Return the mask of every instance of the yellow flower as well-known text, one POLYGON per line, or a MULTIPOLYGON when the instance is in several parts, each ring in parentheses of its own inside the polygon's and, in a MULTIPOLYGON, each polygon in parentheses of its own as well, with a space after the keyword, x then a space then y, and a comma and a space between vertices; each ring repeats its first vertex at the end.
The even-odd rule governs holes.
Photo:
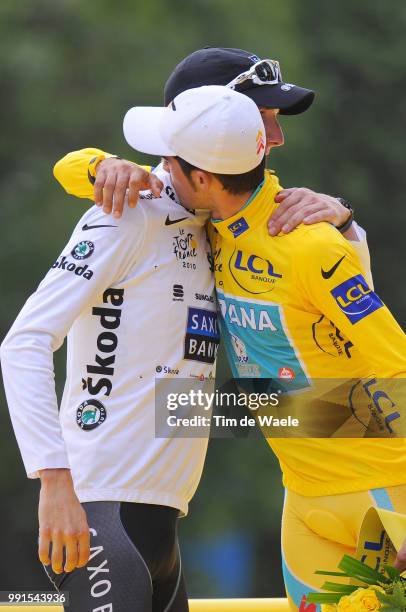
POLYGON ((338 609, 336 604, 322 604, 321 607, 321 611, 324 612, 337 612, 338 609))
POLYGON ((378 587, 371 588, 359 588, 350 595, 341 598, 337 606, 338 612, 372 612, 381 609, 381 604, 376 595, 377 590, 384 592, 382 588, 378 587))

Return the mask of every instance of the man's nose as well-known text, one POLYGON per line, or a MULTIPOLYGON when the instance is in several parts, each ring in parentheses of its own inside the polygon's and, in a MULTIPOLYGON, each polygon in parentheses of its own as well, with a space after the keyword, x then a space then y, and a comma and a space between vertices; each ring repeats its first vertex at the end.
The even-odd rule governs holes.
POLYGON ((282 146, 284 143, 284 136, 281 128, 278 125, 277 128, 273 129, 271 132, 267 133, 266 144, 266 155, 268 155, 271 149, 275 147, 282 146))

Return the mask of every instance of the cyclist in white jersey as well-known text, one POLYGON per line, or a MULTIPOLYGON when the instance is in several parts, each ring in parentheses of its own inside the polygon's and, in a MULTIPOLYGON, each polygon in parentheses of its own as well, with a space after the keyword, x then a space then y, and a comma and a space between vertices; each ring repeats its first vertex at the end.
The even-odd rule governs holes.
MULTIPOLYGON (((123 518, 119 502, 165 506, 169 516, 187 513, 188 504, 198 485, 206 453, 207 439, 156 438, 154 434, 154 387, 156 377, 166 378, 199 376, 212 377, 218 339, 212 277, 209 267, 205 229, 206 215, 187 211, 173 198, 165 194, 158 200, 140 200, 136 209, 126 211, 122 219, 111 221, 95 206, 83 215, 67 244, 34 294, 29 298, 2 345, 2 363, 5 386, 13 424, 27 473, 31 477, 42 476, 46 488, 49 469, 71 470, 74 487, 69 498, 69 479, 61 481, 65 490, 63 500, 68 501, 73 514, 80 514, 80 503, 109 502, 103 512, 92 505, 87 510, 90 526, 93 531, 90 567, 98 566, 103 555, 91 562, 97 546, 109 547, 98 527, 123 518), (53 375, 53 352, 60 347, 68 334, 67 376, 59 417, 53 375), (203 303, 197 299, 196 292, 209 298, 203 303), (176 293, 182 294, 182 299, 173 299, 176 293), (78 499, 75 506, 74 491, 78 499)), ((71 590, 71 605, 75 611, 88 610, 88 599, 107 607, 114 602, 114 610, 125 610, 131 588, 125 590, 110 577, 113 571, 120 575, 121 562, 115 569, 114 554, 123 555, 122 551, 107 550, 109 574, 95 574, 84 569, 68 574, 73 568, 86 562, 86 522, 83 518, 78 554, 75 541, 53 539, 53 566, 57 573, 62 570, 63 545, 66 545, 65 573, 52 576, 59 587, 71 590), (84 575, 78 600, 74 592, 75 573, 84 575), (107 582, 92 590, 101 575, 107 582)), ((180 566, 179 562, 165 571, 171 580, 172 592, 167 594, 166 606, 180 580, 180 566)), ((149 576, 141 590, 146 602, 151 600, 149 576)), ((166 184, 169 176, 158 167, 155 174, 166 184)), ((185 596, 175 610, 188 609, 185 596)), ((49 499, 47 511, 49 521, 53 501, 49 499)), ((173 522, 168 518, 168 528, 173 531, 173 522)), ((48 549, 50 541, 45 539, 42 546, 48 549)), ((130 548, 127 555, 137 561, 130 548)), ((173 549, 168 558, 172 564, 173 549)))

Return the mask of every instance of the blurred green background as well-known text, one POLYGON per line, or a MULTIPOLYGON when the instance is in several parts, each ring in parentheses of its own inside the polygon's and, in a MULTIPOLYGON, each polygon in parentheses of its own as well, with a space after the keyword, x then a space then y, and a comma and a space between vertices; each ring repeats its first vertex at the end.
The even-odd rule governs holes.
MULTIPOLYGON (((406 4, 403 0, 381 2, 370 0, 184 0, 137 2, 133 0, 0 0, 0 75, 1 97, 0 185, 2 246, 1 269, 0 332, 2 338, 24 302, 57 256, 88 203, 67 196, 53 179, 51 170, 55 161, 71 150, 93 145, 133 160, 135 154, 124 142, 121 129, 124 112, 135 104, 161 104, 164 81, 177 62, 190 52, 205 45, 243 47, 262 57, 280 59, 285 80, 316 89, 316 102, 307 114, 281 119, 287 145, 271 153, 270 166, 276 170, 284 186, 303 186, 348 199, 355 207, 357 220, 367 229, 376 288, 401 323, 405 298, 404 267, 405 176, 406 4)), ((277 463, 263 441, 256 439, 212 440, 202 482, 181 529, 187 579, 191 596, 275 596, 283 593, 279 565, 280 516, 283 496, 277 463)), ((26 480, 2 394, 0 416, 0 523, 3 528, 0 559, 0 588, 48 588, 48 584, 36 560, 37 517, 36 510, 38 483, 26 480)), ((56 357, 58 389, 60 393, 64 375, 64 355, 62 350, 56 357)))

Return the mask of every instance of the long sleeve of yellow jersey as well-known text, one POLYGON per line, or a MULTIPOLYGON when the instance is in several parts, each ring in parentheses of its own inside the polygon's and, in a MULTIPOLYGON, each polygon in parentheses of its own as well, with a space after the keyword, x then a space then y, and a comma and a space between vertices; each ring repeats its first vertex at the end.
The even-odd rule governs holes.
MULTIPOLYGON (((80 150, 71 152, 66 155, 55 164, 53 171, 54 176, 68 194, 81 198, 85 198, 94 201, 94 193, 93 186, 96 175, 96 167, 99 162, 112 157, 116 157, 116 155, 106 152, 96 148, 85 148, 80 150)), ((151 166, 141 166, 150 172, 151 166)))
POLYGON ((388 309, 366 280, 364 270, 354 249, 332 226, 324 223, 310 226, 295 250, 294 268, 297 276, 296 280, 303 299, 309 309, 315 309, 330 319, 349 339, 372 368, 375 375, 380 378, 396 378, 406 377, 406 336, 388 309))
MULTIPOLYGON (((81 198, 85 198, 94 201, 94 193, 93 186, 96 175, 96 166, 102 160, 117 156, 97 148, 85 148, 67 154, 56 163, 53 170, 54 176, 68 194, 81 198)), ((358 240, 351 242, 358 254, 364 267, 367 281, 372 288, 373 284, 370 268, 370 258, 365 231, 355 223, 358 240)), ((150 172, 151 166, 141 166, 150 172)))
POLYGON ((70 152, 58 161, 55 165, 53 170, 54 176, 68 194, 81 198, 94 199, 93 185, 96 174, 96 167, 99 162, 108 158, 115 157, 115 155, 108 153, 96 148, 87 148, 76 151, 70 152))

